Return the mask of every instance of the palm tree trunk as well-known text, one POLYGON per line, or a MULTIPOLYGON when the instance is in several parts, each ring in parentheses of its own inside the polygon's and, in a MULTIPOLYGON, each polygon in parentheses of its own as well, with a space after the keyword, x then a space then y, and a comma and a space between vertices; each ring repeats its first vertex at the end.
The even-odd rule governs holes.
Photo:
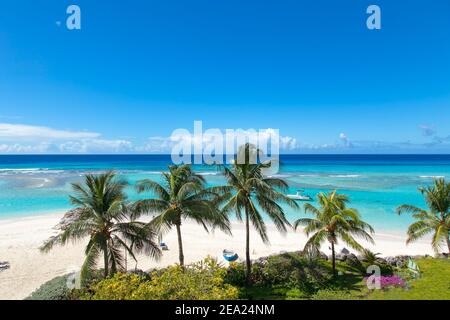
POLYGON ((448 256, 450 259, 450 231, 449 234, 446 239, 447 240, 448 252, 448 256))
POLYGON ((104 277, 107 278, 109 274, 109 269, 108 256, 108 252, 106 247, 105 246, 104 253, 104 277))
POLYGON ((333 276, 336 276, 336 263, 335 252, 334 243, 332 240, 331 244, 332 252, 332 264, 333 276))
POLYGON ((184 267, 184 257, 182 240, 181 229, 181 223, 177 223, 176 226, 178 240, 179 252, 179 262, 181 267, 184 267))
POLYGON ((248 210, 246 206, 245 210, 246 224, 246 283, 249 287, 251 284, 251 268, 250 249, 250 234, 249 217, 248 210))

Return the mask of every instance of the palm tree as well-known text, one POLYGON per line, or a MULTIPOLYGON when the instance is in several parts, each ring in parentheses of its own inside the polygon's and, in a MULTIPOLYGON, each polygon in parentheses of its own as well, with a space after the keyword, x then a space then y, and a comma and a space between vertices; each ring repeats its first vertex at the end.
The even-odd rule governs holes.
POLYGON ((374 232, 372 227, 361 219, 357 210, 352 208, 347 208, 347 205, 350 201, 346 195, 338 194, 336 190, 327 194, 323 193, 318 193, 318 203, 320 207, 318 208, 308 203, 304 206, 305 212, 313 214, 316 218, 302 218, 295 221, 294 228, 296 229, 300 226, 305 226, 304 231, 308 236, 313 233, 305 245, 304 251, 318 250, 324 241, 328 241, 331 245, 333 275, 336 275, 336 266, 335 247, 339 238, 355 250, 362 251, 363 247, 355 240, 354 236, 362 238, 374 244, 374 242, 371 236, 374 232))
POLYGON ((154 240, 157 235, 150 225, 130 219, 133 208, 126 201, 124 190, 127 184, 125 181, 117 179, 112 171, 104 174, 96 175, 87 174, 84 178, 84 182, 71 184, 75 194, 69 199, 77 208, 68 212, 58 226, 60 233, 44 242, 40 249, 44 252, 48 252, 56 245, 64 245, 71 241, 75 241, 90 238, 85 251, 86 256, 80 274, 83 283, 94 270, 99 256, 103 252, 104 274, 105 278, 118 271, 125 271, 124 260, 122 253, 123 248, 136 261, 135 253, 143 252, 158 260, 161 254, 157 244, 154 240))
POLYGON ((418 188, 419 190, 425 198, 429 210, 427 211, 412 205, 402 205, 397 208, 397 214, 407 213, 411 213, 413 218, 417 220, 409 226, 407 233, 408 237, 406 243, 408 244, 417 240, 427 235, 432 234, 432 240, 431 244, 434 251, 439 252, 446 244, 448 249, 448 254, 450 254, 450 183, 446 183, 445 179, 441 178, 442 179, 435 179, 432 186, 418 188))
POLYGON ((141 214, 154 212, 158 215, 152 220, 151 224, 162 234, 168 231, 175 226, 177 232, 179 252, 179 264, 184 267, 184 254, 181 227, 183 219, 190 219, 195 221, 204 227, 207 232, 212 228, 217 227, 225 232, 230 233, 229 220, 218 208, 222 196, 205 188, 205 181, 203 177, 193 172, 190 165, 173 165, 168 167, 169 172, 162 172, 164 182, 161 184, 148 179, 139 181, 137 187, 139 192, 150 191, 156 195, 156 198, 140 200, 136 204, 136 213, 141 214))
POLYGON ((370 250, 366 248, 364 248, 361 252, 361 253, 363 260, 364 261, 368 262, 369 265, 371 265, 375 264, 378 258, 381 254, 382 253, 375 253, 370 250))
POLYGON ((246 240, 246 278, 247 286, 251 284, 250 234, 250 222, 260 236, 264 243, 269 243, 269 240, 265 223, 263 219, 262 212, 266 213, 273 222, 278 230, 283 233, 287 231, 286 226, 291 226, 287 220, 283 209, 279 204, 284 203, 293 208, 299 209, 297 203, 280 192, 288 188, 287 183, 281 179, 264 177, 263 172, 264 169, 270 168, 271 163, 267 162, 253 163, 254 161, 250 161, 253 153, 260 154, 260 151, 250 144, 246 144, 241 146, 237 155, 231 168, 223 167, 223 171, 227 181, 227 185, 223 187, 223 192, 231 192, 231 196, 223 208, 224 212, 234 211, 238 220, 241 221, 245 220, 246 240))

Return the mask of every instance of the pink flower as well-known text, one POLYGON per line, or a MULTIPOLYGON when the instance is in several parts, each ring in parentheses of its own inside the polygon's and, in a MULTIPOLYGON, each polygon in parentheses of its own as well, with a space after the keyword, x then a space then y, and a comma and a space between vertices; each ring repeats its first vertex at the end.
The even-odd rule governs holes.
MULTIPOLYGON (((382 289, 383 289, 390 286, 397 287, 404 287, 406 286, 406 282, 400 277, 396 275, 391 275, 393 276, 385 276, 375 277, 375 280, 379 280, 382 289)), ((363 279, 367 280, 366 281, 367 283, 368 277, 367 277, 363 279)), ((373 280, 373 278, 370 279, 373 280)))

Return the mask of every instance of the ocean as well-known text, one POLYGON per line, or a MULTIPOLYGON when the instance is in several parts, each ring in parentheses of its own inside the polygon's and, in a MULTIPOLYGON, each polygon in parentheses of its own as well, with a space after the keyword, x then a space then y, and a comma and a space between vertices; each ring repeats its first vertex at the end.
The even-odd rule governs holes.
MULTIPOLYGON (((285 179, 290 185, 289 193, 293 193, 302 188, 306 194, 315 197, 319 192, 337 189, 341 193, 347 194, 352 200, 351 206, 359 210, 364 219, 375 227, 377 232, 386 233, 404 233, 407 227, 413 220, 408 216, 399 216, 395 214, 395 208, 403 203, 425 207, 425 203, 417 188, 432 183, 433 176, 450 178, 450 155, 281 155, 281 170, 277 175, 285 179)), ((72 208, 67 198, 71 191, 71 183, 80 181, 86 172, 96 173, 112 169, 131 182, 127 192, 131 201, 143 196, 136 193, 133 186, 139 180, 147 178, 160 181, 161 174, 171 162, 170 155, 0 155, 0 219, 7 219, 52 213, 72 208)), ((195 169, 205 176, 209 185, 221 185, 225 178, 213 167, 195 165, 195 169)), ((303 211, 295 211, 287 209, 287 216, 290 221, 304 215, 303 211)))

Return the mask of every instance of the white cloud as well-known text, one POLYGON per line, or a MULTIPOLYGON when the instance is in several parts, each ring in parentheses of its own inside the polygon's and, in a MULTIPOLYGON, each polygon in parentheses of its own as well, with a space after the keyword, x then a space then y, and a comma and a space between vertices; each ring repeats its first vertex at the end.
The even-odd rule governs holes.
MULTIPOLYGON (((169 137, 158 136, 150 137, 144 146, 135 148, 137 152, 149 152, 170 153, 175 145, 180 144, 195 145, 193 144, 201 143, 203 149, 214 149, 215 138, 214 135, 210 134, 206 130, 200 138, 187 131, 182 130, 169 137)), ((216 131, 224 140, 224 145, 228 138, 234 141, 241 141, 237 138, 245 137, 246 141, 254 142, 258 141, 262 143, 269 141, 272 136, 276 137, 278 134, 276 130, 268 128, 270 129, 258 130, 235 130, 227 136, 225 135, 225 131, 216 131)), ((293 150, 299 147, 298 143, 296 138, 288 136, 279 136, 280 151, 288 151, 293 150)))
POLYGON ((20 153, 111 153, 122 153, 133 152, 133 146, 131 142, 126 140, 115 140, 101 139, 99 133, 86 131, 76 131, 55 129, 43 126, 36 126, 20 124, 0 123, 0 153, 9 153, 13 154, 20 153))
POLYGON ((130 141, 124 140, 115 140, 95 139, 90 140, 70 141, 59 144, 58 148, 60 152, 65 153, 128 153, 134 151, 133 145, 130 141))
POLYGON ((40 126, 36 126, 20 124, 0 123, 0 140, 19 140, 17 139, 25 140, 50 139, 54 140, 75 139, 92 139, 97 138, 101 135, 99 133, 84 131, 73 131, 53 129, 48 127, 40 126))
POLYGON ((351 142, 345 133, 340 133, 339 138, 346 147, 351 147, 353 146, 351 142))
POLYGON ((44 153, 49 151, 50 145, 46 143, 42 143, 35 145, 27 145, 15 143, 13 144, 0 144, 0 153, 9 153, 13 154, 26 153, 44 153))

